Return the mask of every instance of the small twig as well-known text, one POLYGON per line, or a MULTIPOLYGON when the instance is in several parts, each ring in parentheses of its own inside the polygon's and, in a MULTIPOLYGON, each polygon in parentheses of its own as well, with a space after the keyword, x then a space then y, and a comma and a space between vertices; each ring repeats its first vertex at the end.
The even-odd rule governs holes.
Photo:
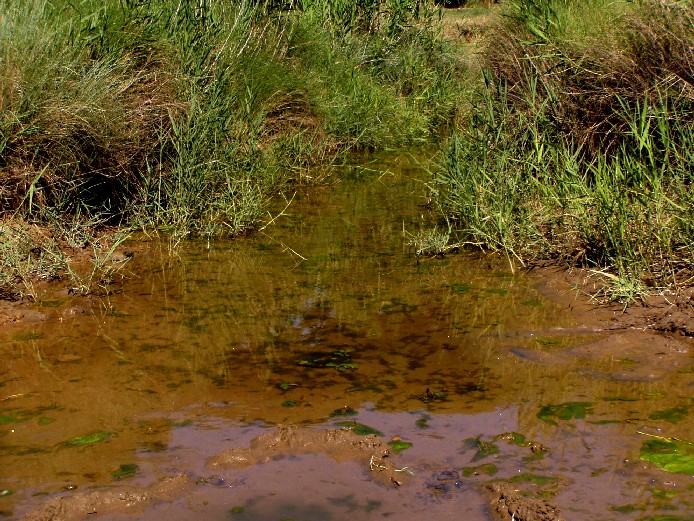
POLYGON ((282 216, 293 201, 296 195, 296 191, 287 203, 286 205, 281 212, 274 217, 271 216, 271 218, 265 225, 261 227, 258 231, 262 231, 269 226, 274 223, 275 220, 282 216))
POLYGON ((652 434, 641 431, 637 431, 637 433, 642 435, 647 436, 666 441, 674 441, 694 446, 694 443, 675 437, 667 437, 659 435, 652 434))

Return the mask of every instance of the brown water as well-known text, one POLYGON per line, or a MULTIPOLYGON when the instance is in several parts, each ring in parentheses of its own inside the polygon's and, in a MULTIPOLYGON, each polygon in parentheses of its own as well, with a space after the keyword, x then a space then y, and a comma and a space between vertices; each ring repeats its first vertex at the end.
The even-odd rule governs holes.
POLYGON ((537 291, 537 280, 511 271, 503 258, 466 254, 416 260, 409 235, 433 227, 433 218, 423 206, 422 170, 414 162, 391 158, 368 167, 386 172, 360 177, 358 167, 335 187, 300 190, 283 215, 254 237, 228 241, 186 243, 171 251, 166 241, 150 240, 124 269, 132 272, 123 292, 99 299, 43 302, 40 308, 51 320, 6 327, 0 335, 0 510, 9 519, 40 508, 49 498, 124 485, 143 486, 181 473, 198 483, 169 498, 151 501, 131 515, 104 509, 88 518, 301 520, 394 519, 490 519, 481 484, 492 479, 514 479, 519 488, 558 504, 567 520, 693 519, 694 478, 666 472, 638 458, 648 434, 694 441, 692 350, 675 338, 666 361, 649 372, 648 337, 627 357, 608 350, 611 345, 632 346, 631 337, 603 331, 537 291), (380 431, 385 442, 395 436, 413 445, 394 457, 404 470, 402 486, 377 481, 367 461, 337 461, 322 453, 289 455, 242 469, 213 469, 204 462, 228 448, 243 446, 277 424, 302 424, 318 430, 343 422, 360 422, 380 431), (520 434, 514 444, 499 435, 511 432, 520 434), (609 346, 603 357, 590 345, 609 346))

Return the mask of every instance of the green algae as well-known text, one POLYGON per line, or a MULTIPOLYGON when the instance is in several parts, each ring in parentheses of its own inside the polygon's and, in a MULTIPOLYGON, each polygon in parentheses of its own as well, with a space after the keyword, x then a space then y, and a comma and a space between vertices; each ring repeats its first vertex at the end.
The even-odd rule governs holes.
POLYGON ((673 473, 681 473, 690 475, 694 475, 694 444, 682 440, 668 439, 651 439, 643 442, 640 453, 640 460, 649 461, 665 471, 673 473))

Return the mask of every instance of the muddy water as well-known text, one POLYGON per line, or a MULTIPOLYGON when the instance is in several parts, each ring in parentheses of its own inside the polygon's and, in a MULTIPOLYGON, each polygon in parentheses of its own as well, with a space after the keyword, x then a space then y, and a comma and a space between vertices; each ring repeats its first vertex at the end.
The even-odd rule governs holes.
POLYGON ((0 512, 10 519, 35 511, 45 520, 62 504, 62 519, 152 519, 337 520, 394 518, 403 521, 433 516, 443 519, 490 520, 491 510, 482 485, 492 480, 510 480, 523 493, 551 501, 568 520, 693 519, 694 479, 685 473, 669 473, 638 457, 645 441, 673 437, 694 442, 692 350, 686 340, 637 331, 605 331, 603 316, 573 313, 570 301, 562 303, 538 292, 538 279, 510 271, 505 259, 471 254, 417 259, 408 243, 413 233, 433 227, 433 218, 423 206, 422 171, 414 162, 390 158, 367 166, 379 174, 351 168, 337 186, 297 192, 288 208, 256 236, 228 242, 191 242, 172 250, 166 241, 144 240, 136 245, 138 254, 121 270, 130 274, 122 292, 94 299, 48 299, 36 308, 48 318, 0 330, 0 512), (273 432, 278 424, 299 426, 307 432, 365 425, 375 430, 384 445, 391 441, 389 461, 400 472, 382 480, 381 466, 366 454, 351 455, 299 440, 282 440, 264 449, 254 439, 273 432), (248 464, 232 465, 222 457, 230 449, 246 450, 254 444, 261 455, 248 464))

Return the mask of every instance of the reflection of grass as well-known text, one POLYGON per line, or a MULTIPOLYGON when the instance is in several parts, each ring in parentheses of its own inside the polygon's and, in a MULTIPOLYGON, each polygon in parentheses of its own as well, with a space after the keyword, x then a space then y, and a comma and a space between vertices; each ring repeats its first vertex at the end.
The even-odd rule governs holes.
POLYGON ((28 341, 40 339, 43 335, 39 333, 29 332, 22 332, 12 336, 12 340, 17 341, 28 341))
POLYGON ((547 423, 554 425, 559 425, 555 419, 567 421, 573 419, 584 419, 587 413, 591 411, 592 403, 588 402, 567 402, 562 404, 544 406, 537 414, 537 418, 547 423))
POLYGON ((340 372, 344 372, 350 369, 357 369, 359 365, 352 363, 351 350, 337 350, 330 353, 321 353, 319 352, 309 353, 307 357, 298 362, 299 365, 312 368, 335 368, 340 372))
POLYGON ((650 414, 649 419, 656 420, 664 420, 668 421, 672 423, 677 423, 685 419, 687 415, 688 411, 688 407, 684 406, 670 408, 662 411, 657 411, 650 414))

